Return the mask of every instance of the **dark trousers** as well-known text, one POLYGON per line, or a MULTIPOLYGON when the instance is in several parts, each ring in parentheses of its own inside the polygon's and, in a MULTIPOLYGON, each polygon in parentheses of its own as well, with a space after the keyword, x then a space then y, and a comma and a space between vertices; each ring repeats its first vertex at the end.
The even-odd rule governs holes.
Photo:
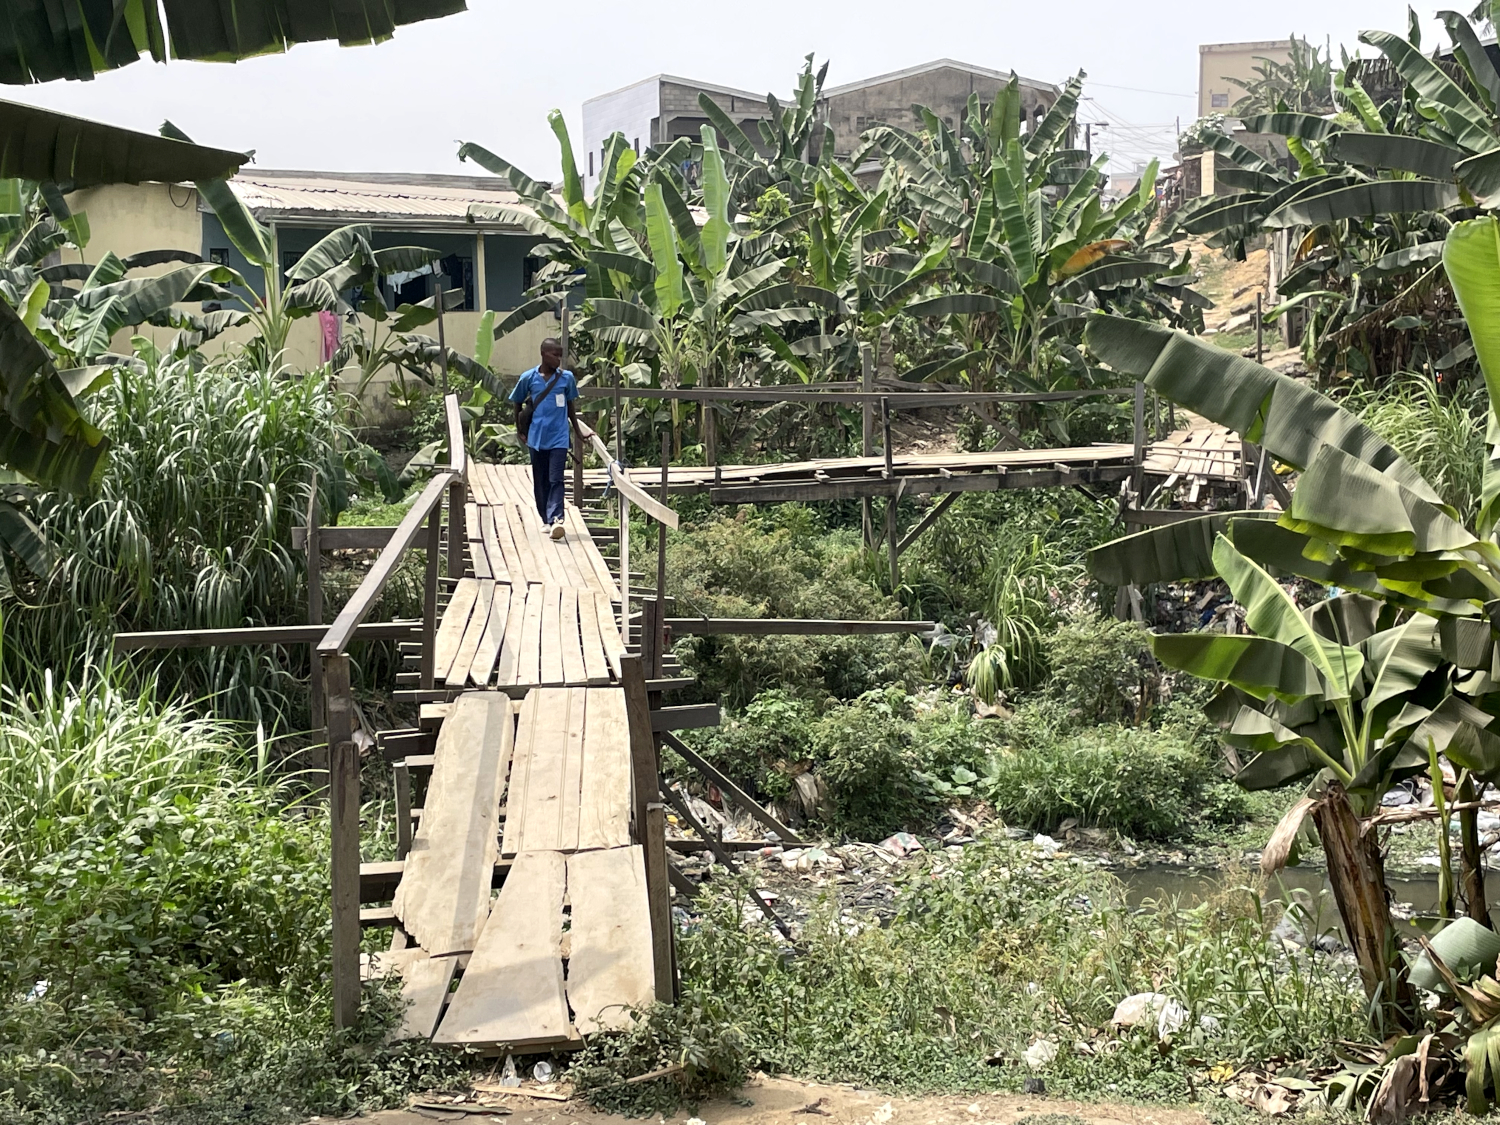
POLYGON ((540 450, 530 449, 530 453, 535 499, 538 511, 545 523, 550 524, 563 518, 567 459, 570 451, 566 448, 540 450))

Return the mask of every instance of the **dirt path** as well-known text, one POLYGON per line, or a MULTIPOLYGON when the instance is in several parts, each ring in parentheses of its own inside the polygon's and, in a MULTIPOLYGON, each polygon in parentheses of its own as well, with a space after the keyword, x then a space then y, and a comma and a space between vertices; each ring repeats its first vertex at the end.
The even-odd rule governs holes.
MULTIPOLYGON (((738 1093, 742 1105, 723 1097, 700 1105, 697 1116, 707 1125, 1009 1125, 1029 1116, 1053 1115, 1050 1125, 1207 1125, 1202 1113, 1179 1108, 1080 1103, 1035 1096, 1004 1095, 892 1097, 847 1086, 810 1083, 784 1078, 754 1078, 738 1093), (1058 1121, 1055 1115, 1065 1115, 1075 1122, 1058 1121)), ((382 1111, 366 1119, 374 1125, 431 1125, 436 1121, 486 1125, 624 1125, 629 1119, 592 1110, 580 1103, 555 1103, 517 1097, 489 1099, 511 1103, 509 1108, 486 1112, 471 1104, 462 1112, 417 1109, 382 1111)), ((683 1125, 692 1115, 684 1111, 666 1120, 672 1125, 683 1125)))

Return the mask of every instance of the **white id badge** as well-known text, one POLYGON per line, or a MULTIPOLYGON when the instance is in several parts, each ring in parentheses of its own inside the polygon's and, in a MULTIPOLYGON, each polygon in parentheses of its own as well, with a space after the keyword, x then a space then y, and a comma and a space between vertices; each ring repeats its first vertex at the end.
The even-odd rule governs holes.
POLYGON ((565 409, 565 394, 559 393, 554 396, 555 402, 555 406, 559 409, 565 409))

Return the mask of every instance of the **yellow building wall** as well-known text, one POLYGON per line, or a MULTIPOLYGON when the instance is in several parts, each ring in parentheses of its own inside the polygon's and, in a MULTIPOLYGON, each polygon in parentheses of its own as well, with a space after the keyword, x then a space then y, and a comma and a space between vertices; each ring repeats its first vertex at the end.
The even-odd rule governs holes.
MULTIPOLYGON (((67 198, 73 212, 86 211, 91 232, 89 244, 82 253, 70 247, 63 250, 63 261, 95 263, 109 250, 122 258, 145 250, 176 249, 202 254, 202 230, 197 191, 190 186, 155 184, 103 186, 75 192, 67 198)), ((506 384, 538 362, 540 341, 560 333, 557 318, 543 315, 494 343, 490 364, 506 384)), ((295 321, 290 331, 284 361, 292 370, 307 371, 321 364, 321 331, 318 317, 312 316, 295 321)), ((377 374, 360 398, 366 422, 373 425, 395 424, 405 420, 390 399, 396 373, 389 368, 377 374)), ((472 356, 481 313, 477 312, 450 312, 444 316, 447 343, 456 350, 472 356)), ((166 349, 177 334, 175 329, 144 325, 120 331, 112 343, 113 351, 128 354, 132 335, 141 335, 166 349)), ((203 349, 212 356, 249 340, 256 334, 252 324, 223 333, 203 349)), ((351 393, 357 389, 358 369, 353 366, 340 374, 340 385, 351 393)), ((152 275, 174 267, 169 264, 143 271, 152 275)), ((436 324, 424 328, 422 333, 436 337, 436 324)), ((373 323, 361 317, 367 336, 373 323)), ((198 312, 196 304, 181 306, 185 311, 198 312)))
POLYGON ((1290 40, 1277 40, 1201 45, 1198 96, 1198 117, 1219 113, 1230 115, 1235 102, 1244 95, 1244 90, 1226 80, 1232 78, 1248 81, 1255 78, 1262 59, 1285 61, 1290 57, 1290 40))

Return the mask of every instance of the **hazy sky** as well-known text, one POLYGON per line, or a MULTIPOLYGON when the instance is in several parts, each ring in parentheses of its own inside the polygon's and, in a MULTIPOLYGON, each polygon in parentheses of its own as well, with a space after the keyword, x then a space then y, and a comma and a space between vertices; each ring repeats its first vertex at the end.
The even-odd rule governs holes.
MULTIPOLYGON (((403 28, 385 45, 347 49, 321 43, 235 64, 143 62, 89 81, 9 89, 7 97, 153 132, 168 117, 200 142, 255 152, 261 167, 369 171, 478 172, 454 157, 459 142, 477 140, 541 179, 557 175, 556 147, 544 116, 560 107, 577 137, 583 100, 662 71, 756 91, 788 91, 806 53, 831 60, 828 83, 834 85, 944 56, 1054 82, 1083 67, 1089 74, 1082 120, 1116 122, 1100 143, 1128 165, 1135 157, 1171 153, 1174 121, 1194 117, 1198 44, 1302 36, 1356 47, 1361 28, 1406 29, 1406 5, 1398 0, 1263 0, 1251 5, 1163 0, 1144 8, 1110 0, 951 0, 936 4, 867 0, 862 4, 775 0, 729 5, 663 0, 632 4, 579 0, 569 4, 470 0, 468 13, 403 28)), ((1438 41, 1429 21, 1425 45, 1438 41)))

